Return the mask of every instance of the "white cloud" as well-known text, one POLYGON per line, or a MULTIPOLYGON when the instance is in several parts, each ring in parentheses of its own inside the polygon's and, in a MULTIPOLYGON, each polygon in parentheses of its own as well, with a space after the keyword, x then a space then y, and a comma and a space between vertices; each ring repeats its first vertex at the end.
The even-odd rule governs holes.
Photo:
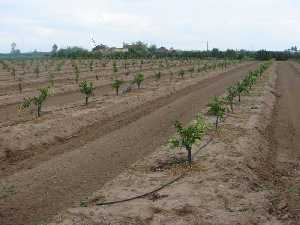
POLYGON ((300 44, 300 30, 296 28, 299 24, 300 18, 300 2, 295 0, 205 0, 146 0, 54 0, 50 1, 42 0, 29 0, 25 1, 15 0, 0 0, 0 12, 1 16, 0 23, 0 51, 9 51, 10 42, 15 41, 22 50, 26 51, 34 49, 49 50, 54 42, 61 46, 78 45, 85 47, 91 47, 90 41, 91 37, 101 42, 111 45, 121 45, 123 41, 132 41, 141 40, 171 47, 190 49, 195 48, 204 48, 206 40, 210 41, 212 47, 224 48, 257 48, 284 49, 293 44, 300 44))

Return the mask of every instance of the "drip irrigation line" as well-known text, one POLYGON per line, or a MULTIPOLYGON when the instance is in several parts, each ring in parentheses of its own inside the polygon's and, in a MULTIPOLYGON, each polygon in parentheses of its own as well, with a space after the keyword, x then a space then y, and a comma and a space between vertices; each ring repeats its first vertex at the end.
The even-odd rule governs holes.
MULTIPOLYGON (((96 206, 101 206, 110 205, 127 202, 141 198, 143 198, 147 196, 155 193, 167 187, 181 179, 187 175, 187 174, 185 171, 184 173, 168 182, 153 190, 149 192, 139 195, 129 198, 121 200, 105 202, 100 203, 96 203, 96 206)), ((197 150, 193 155, 193 156, 197 155, 200 151, 201 150, 207 146, 212 142, 213 138, 211 137, 208 141, 197 150)))
POLYGON ((121 200, 108 202, 98 203, 96 204, 97 206, 112 205, 114 204, 126 202, 141 198, 145 197, 159 191, 172 184, 184 177, 186 175, 185 173, 177 177, 171 181, 163 185, 162 185, 158 188, 150 192, 149 192, 139 195, 129 198, 121 200))
MULTIPOLYGON (((121 200, 116 201, 104 202, 100 203, 96 203, 97 206, 111 205, 119 203, 122 203, 130 201, 141 198, 145 197, 161 190, 169 186, 177 181, 181 179, 187 175, 187 172, 184 172, 184 173, 172 180, 165 184, 164 184, 157 188, 149 192, 139 195, 129 198, 121 200)), ((195 152, 194 152, 192 156, 194 157, 195 156, 199 153, 201 149, 205 148, 207 146, 213 141, 213 137, 211 137, 208 141, 195 152)))
POLYGON ((211 138, 203 145, 195 152, 192 154, 193 157, 197 155, 198 153, 199 155, 200 150, 201 150, 207 146, 213 141, 213 137, 209 137, 211 138))

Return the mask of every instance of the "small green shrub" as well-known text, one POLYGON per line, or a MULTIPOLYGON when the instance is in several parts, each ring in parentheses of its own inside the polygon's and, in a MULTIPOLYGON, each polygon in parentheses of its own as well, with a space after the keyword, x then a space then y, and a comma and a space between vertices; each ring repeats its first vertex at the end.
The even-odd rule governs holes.
POLYGON ((49 77, 49 82, 52 88, 53 86, 54 88, 54 74, 52 73, 50 73, 48 79, 49 77))
POLYGON ((230 105, 230 108, 233 113, 233 106, 234 98, 236 97, 237 93, 236 87, 234 86, 229 86, 231 87, 227 88, 227 94, 224 99, 226 103, 230 105))
POLYGON ((216 116, 216 120, 215 125, 216 129, 218 128, 218 124, 219 122, 224 116, 226 109, 223 104, 223 102, 219 97, 215 96, 212 101, 208 104, 209 109, 208 112, 209 113, 215 116, 216 116))
POLYGON ((79 86, 80 88, 80 92, 85 95, 85 104, 88 105, 88 103, 89 97, 93 95, 93 93, 94 89, 93 84, 92 82, 82 81, 79 86))
POLYGON ((79 81, 80 71, 78 66, 76 65, 74 65, 75 75, 75 77, 76 85, 79 81))
POLYGON ((182 68, 179 72, 179 76, 183 79, 185 73, 183 69, 182 68))
POLYGON ((141 73, 137 74, 134 78, 133 83, 137 84, 138 88, 139 90, 142 83, 144 80, 144 75, 141 73))
POLYGON ((238 97, 240 103, 241 100, 241 94, 245 92, 247 92, 247 87, 245 83, 246 82, 241 81, 239 82, 237 82, 236 85, 236 90, 238 97))
POLYGON ((175 126, 177 134, 176 136, 172 137, 169 141, 170 146, 173 148, 185 148, 185 149, 188 153, 187 159, 190 165, 191 165, 192 161, 192 157, 191 150, 192 152, 192 147, 197 141, 201 141, 202 139, 209 127, 204 118, 201 114, 198 114, 195 121, 194 121, 186 127, 183 127, 182 123, 178 121, 175 122, 175 126))
POLYGON ((0 199, 3 199, 13 195, 16 194, 16 187, 13 185, 6 186, 2 185, 0 187, 0 199))
POLYGON ((113 80, 112 84, 112 88, 115 89, 117 97, 119 94, 119 89, 124 82, 121 80, 116 79, 114 80, 113 80))
POLYGON ((113 72, 116 73, 118 72, 118 70, 117 66, 116 61, 113 61, 113 72))
POLYGON ((39 89, 39 95, 37 96, 25 98, 24 99, 23 103, 19 106, 20 110, 22 110, 31 107, 33 103, 36 106, 37 110, 37 116, 40 117, 43 103, 44 103, 50 94, 50 87, 47 87, 39 89))

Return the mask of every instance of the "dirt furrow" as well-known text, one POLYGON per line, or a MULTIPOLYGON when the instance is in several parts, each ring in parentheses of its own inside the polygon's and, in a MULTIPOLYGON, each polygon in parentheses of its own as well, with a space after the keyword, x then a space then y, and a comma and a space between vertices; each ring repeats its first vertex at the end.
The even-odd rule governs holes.
POLYGON ((284 220, 293 219, 294 223, 286 223, 298 225, 300 222, 300 116, 300 107, 299 103, 300 95, 299 89, 300 85, 300 75, 293 65, 287 62, 283 62, 278 65, 278 76, 276 92, 277 92, 277 101, 274 112, 270 135, 271 137, 271 146, 273 150, 272 161, 275 171, 273 182, 279 194, 274 201, 278 211, 279 217, 284 220))

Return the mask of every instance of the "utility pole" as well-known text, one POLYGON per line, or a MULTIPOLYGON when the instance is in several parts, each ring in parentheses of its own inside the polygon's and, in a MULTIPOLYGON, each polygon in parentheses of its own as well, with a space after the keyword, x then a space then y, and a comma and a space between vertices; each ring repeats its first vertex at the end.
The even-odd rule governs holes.
POLYGON ((207 53, 209 50, 209 42, 207 40, 207 53))

